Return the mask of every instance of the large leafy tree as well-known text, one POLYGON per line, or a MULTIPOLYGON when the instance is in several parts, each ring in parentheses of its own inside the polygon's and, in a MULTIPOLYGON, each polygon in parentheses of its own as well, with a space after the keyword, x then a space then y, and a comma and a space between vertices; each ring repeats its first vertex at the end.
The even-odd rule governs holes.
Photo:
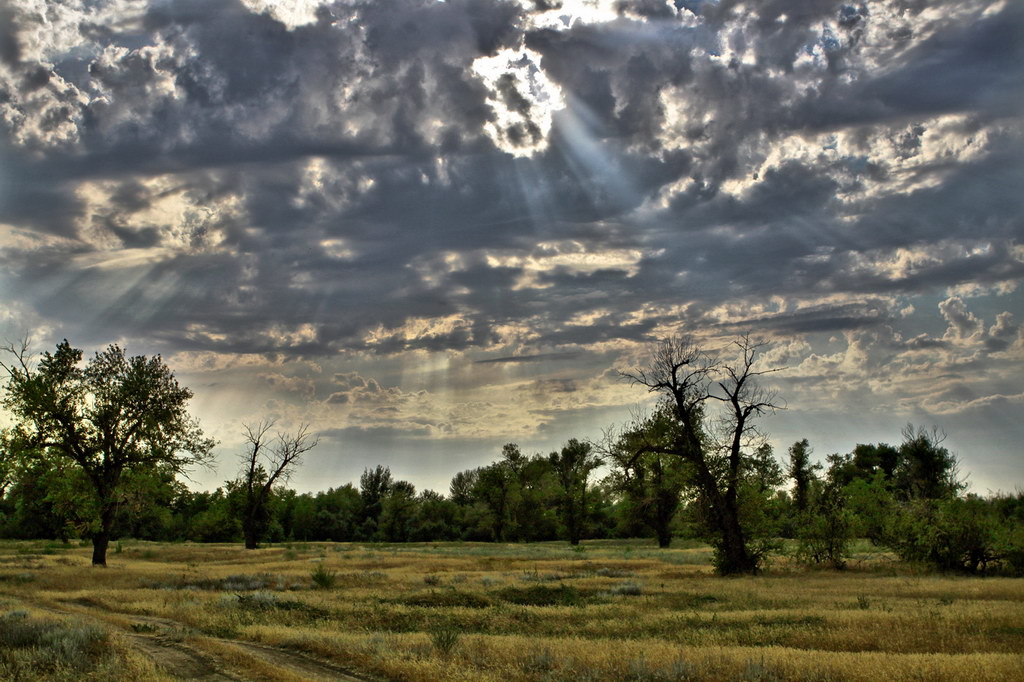
POLYGON ((587 505, 588 479, 591 472, 601 464, 601 459, 594 453, 591 444, 571 438, 560 451, 552 452, 548 458, 558 482, 561 518, 571 545, 578 545, 582 536, 587 505))
POLYGON ((616 490, 624 495, 631 518, 649 527, 654 531, 660 547, 665 548, 670 545, 672 537, 672 523, 682 504, 682 494, 689 477, 686 461, 679 457, 659 452, 648 452, 643 445, 658 443, 669 447, 678 436, 675 432, 676 423, 666 405, 662 404, 653 415, 639 420, 632 429, 626 431, 603 449, 613 467, 611 482, 616 490))
POLYGON ((797 512, 803 513, 808 509, 812 487, 816 478, 816 472, 821 469, 821 464, 812 464, 810 460, 811 448, 809 442, 806 438, 794 443, 789 449, 789 462, 787 474, 794 480, 793 497, 797 512))
POLYGON ((2 403, 14 416, 18 424, 5 435, 32 445, 24 450, 62 458, 83 472, 93 503, 93 564, 105 566, 107 549, 125 482, 133 474, 160 469, 180 474, 193 465, 209 463, 215 442, 204 435, 196 420, 185 409, 193 393, 180 385, 160 357, 126 356, 123 349, 113 344, 82 365, 83 352, 63 340, 53 353, 45 352, 37 363, 26 344, 6 346, 7 358, 0 366, 8 376, 2 403))

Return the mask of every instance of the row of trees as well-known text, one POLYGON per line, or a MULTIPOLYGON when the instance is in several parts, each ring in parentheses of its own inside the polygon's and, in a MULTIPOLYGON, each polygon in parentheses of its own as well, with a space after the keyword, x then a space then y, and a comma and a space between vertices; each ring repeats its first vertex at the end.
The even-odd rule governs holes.
POLYGON ((192 393, 179 385, 160 358, 128 357, 115 345, 82 365, 82 353, 64 342, 34 364, 25 345, 7 347, 5 405, 18 421, 3 432, 0 462, 0 533, 8 537, 92 537, 95 564, 104 565, 109 539, 120 536, 163 540, 242 541, 251 549, 265 540, 407 541, 452 540, 520 541, 653 535, 664 548, 677 535, 700 537, 715 547, 715 565, 722 574, 753 573, 789 537, 803 561, 843 567, 852 537, 867 537, 908 559, 946 568, 980 572, 998 565, 1021 571, 1024 518, 1022 496, 987 499, 964 495, 955 457, 942 447, 939 433, 907 427, 901 445, 860 445, 847 455, 829 455, 826 468, 812 461, 809 441, 796 442, 781 465, 757 428, 757 419, 780 408, 776 395, 757 383, 776 368, 757 368, 764 344, 743 336, 724 360, 686 338, 670 338, 654 347, 649 365, 623 376, 658 396, 657 407, 595 443, 572 439, 556 452, 527 456, 514 444, 507 444, 492 464, 455 474, 448 495, 416 489, 381 466, 364 472, 358 488, 350 484, 313 495, 287 490, 288 476, 318 441, 305 426, 292 433, 274 432, 272 421, 248 425, 239 476, 214 492, 190 492, 178 479, 185 468, 210 461, 213 445, 184 409, 192 393), (607 473, 599 479, 595 473, 603 464, 607 473))

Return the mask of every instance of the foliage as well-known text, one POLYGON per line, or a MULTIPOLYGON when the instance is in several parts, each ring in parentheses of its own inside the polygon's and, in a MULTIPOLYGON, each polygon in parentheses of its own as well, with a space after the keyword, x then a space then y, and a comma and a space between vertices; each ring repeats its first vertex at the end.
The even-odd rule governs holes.
POLYGON ((612 489, 623 495, 622 508, 627 529, 639 531, 638 525, 646 526, 653 531, 660 547, 668 547, 671 543, 674 519, 682 504, 682 495, 691 473, 686 460, 660 452, 648 452, 642 447, 644 443, 656 443, 668 448, 678 435, 673 432, 676 424, 667 405, 663 404, 649 417, 638 421, 634 428, 619 435, 618 439, 605 447, 607 458, 613 467, 610 482, 612 489))
POLYGON ((322 562, 317 564, 315 568, 310 572, 310 577, 315 586, 322 589, 333 589, 337 583, 338 578, 337 571, 327 568, 322 562))
POLYGON ((601 464, 601 459, 594 454, 592 445, 571 438, 559 452, 552 452, 549 456, 549 461, 559 485, 560 515, 570 544, 578 545, 582 536, 586 512, 588 485, 588 478, 591 472, 601 464))
POLYGON ((456 647, 460 639, 462 633, 458 628, 448 624, 442 624, 431 629, 429 633, 432 644, 436 651, 444 656, 450 655, 456 647))
POLYGON ((815 565, 826 564, 836 569, 844 569, 850 554, 850 544, 852 540, 853 516, 847 505, 845 494, 834 480, 823 484, 819 481, 814 487, 813 496, 809 506, 798 517, 797 548, 795 553, 798 560, 815 565))
POLYGON ((160 357, 127 356, 119 346, 112 345, 81 366, 83 353, 65 341, 58 344, 55 353, 45 352, 36 366, 25 344, 7 347, 8 363, 0 363, 8 378, 2 403, 14 416, 18 424, 5 435, 4 441, 25 443, 20 452, 33 456, 44 454, 63 458, 84 473, 94 505, 93 564, 104 565, 118 507, 124 495, 126 477, 162 468, 176 474, 197 463, 209 462, 214 442, 204 436, 196 421, 189 416, 185 408, 193 393, 180 385, 160 357))
POLYGON ((939 500, 927 499, 912 500, 895 509, 885 537, 885 544, 894 550, 903 561, 924 563, 945 571, 960 571, 970 573, 984 573, 1004 559, 1003 553, 1011 546, 1005 545, 1001 552, 1000 540, 1003 535, 1002 525, 986 501, 974 495, 963 498, 953 497, 939 500))

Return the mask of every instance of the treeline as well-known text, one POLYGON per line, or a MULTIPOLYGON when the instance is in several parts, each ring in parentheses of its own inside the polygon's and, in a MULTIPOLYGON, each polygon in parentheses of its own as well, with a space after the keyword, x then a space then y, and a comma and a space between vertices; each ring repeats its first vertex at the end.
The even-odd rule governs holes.
POLYGON ((866 537, 904 559, 948 571, 1024 573, 1024 494, 983 497, 966 493, 956 459, 942 444, 941 433, 907 426, 900 445, 868 444, 816 464, 807 439, 794 443, 780 460, 765 442, 756 422, 780 407, 775 391, 760 382, 781 368, 759 366, 768 342, 741 335, 725 349, 711 349, 688 336, 673 336, 652 344, 649 363, 622 376, 659 399, 653 412, 593 443, 572 439, 556 452, 527 456, 514 444, 507 444, 492 464, 456 473, 446 495, 417 489, 380 466, 364 471, 360 483, 304 495, 286 488, 288 477, 319 440, 306 425, 292 432, 273 431, 273 420, 245 425, 246 451, 237 477, 213 492, 190 492, 179 479, 190 466, 212 462, 214 445, 185 408, 193 393, 180 385, 160 357, 129 356, 115 344, 88 360, 65 340, 36 359, 27 342, 0 348, 0 368, 7 376, 0 400, 16 422, 0 432, 0 534, 12 538, 92 538, 94 565, 105 565, 110 539, 127 536, 151 540, 243 541, 250 550, 267 541, 314 540, 389 542, 453 540, 519 541, 652 536, 665 548, 675 536, 699 538, 712 545, 714 566, 721 575, 754 574, 784 546, 804 563, 845 567, 853 538, 866 537))
MULTIPOLYGON (((668 547, 674 537, 715 540, 715 530, 702 499, 691 491, 693 472, 683 459, 658 453, 635 455, 634 434, 626 433, 615 442, 598 446, 572 439, 559 452, 527 456, 514 444, 505 445, 494 463, 454 474, 447 494, 417 489, 381 465, 363 472, 359 482, 315 493, 299 493, 282 485, 272 489, 261 534, 263 542, 308 541, 418 542, 456 540, 514 542, 649 537, 668 547), (595 469, 605 463, 606 475, 595 477, 595 469)), ((1021 573, 1024 569, 1024 493, 983 497, 965 493, 955 459, 936 433, 907 427, 901 445, 862 444, 846 455, 829 455, 824 464, 813 462, 809 441, 798 441, 780 459, 764 444, 747 458, 738 490, 744 527, 755 550, 765 556, 782 550, 783 541, 801 562, 844 568, 852 539, 864 536, 902 558, 948 571, 1021 573)), ((243 477, 212 491, 190 491, 168 471, 126 482, 111 536, 161 541, 242 542, 246 495, 243 477)), ((92 517, 72 468, 30 462, 15 473, 0 501, 0 534, 4 537, 69 539, 87 533, 92 517)), ((656 414, 644 424, 652 432, 664 427, 656 414)))

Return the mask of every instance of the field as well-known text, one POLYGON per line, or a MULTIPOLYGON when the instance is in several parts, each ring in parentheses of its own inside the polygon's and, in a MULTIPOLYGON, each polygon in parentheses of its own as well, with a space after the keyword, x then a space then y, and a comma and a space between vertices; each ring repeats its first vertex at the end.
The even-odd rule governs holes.
POLYGON ((393 680, 1024 680, 1024 580, 930 575, 901 566, 863 544, 846 572, 808 571, 779 559, 760 577, 724 579, 711 574, 709 548, 691 543, 660 551, 644 541, 586 542, 577 550, 560 543, 509 545, 458 543, 392 545, 292 544, 246 552, 241 546, 127 542, 111 548, 107 570, 89 567, 90 547, 36 542, 0 542, 0 679, 209 680, 389 679, 393 680))

